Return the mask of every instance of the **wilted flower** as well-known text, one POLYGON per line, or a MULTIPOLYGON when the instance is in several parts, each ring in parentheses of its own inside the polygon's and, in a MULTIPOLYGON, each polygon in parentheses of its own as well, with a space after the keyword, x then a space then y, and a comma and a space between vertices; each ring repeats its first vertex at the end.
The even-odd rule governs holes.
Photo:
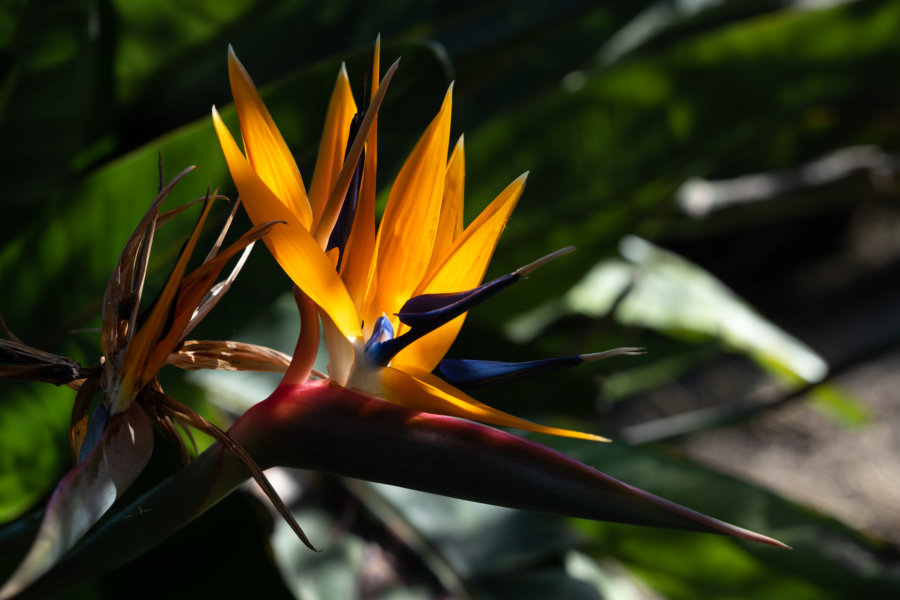
MULTIPOLYGON (((189 426, 212 436, 230 448, 270 492, 261 470, 222 430, 164 392, 156 376, 167 362, 188 369, 206 368, 283 371, 289 358, 270 349, 236 342, 198 341, 185 339, 231 286, 254 243, 275 225, 269 222, 255 227, 223 250, 222 245, 234 212, 230 216, 202 265, 186 275, 187 265, 216 196, 206 194, 202 213, 159 294, 143 312, 139 311, 155 230, 188 205, 159 215, 161 204, 189 167, 162 189, 127 243, 110 278, 104 298, 101 337, 101 360, 88 368, 72 360, 33 348, 19 341, 0 320, 6 339, 0 339, 0 378, 43 381, 77 388, 70 431, 70 446, 76 466, 61 480, 47 507, 38 535, 26 558, 0 592, 0 598, 15 595, 51 567, 96 522, 141 473, 152 455, 154 421, 179 449, 186 463, 188 454, 176 423, 190 436, 189 426), (224 280, 216 282, 227 261, 244 251, 234 268, 224 280), (99 392, 102 397, 89 419, 92 398, 99 392)), ((272 491, 272 499, 289 516, 272 491)))

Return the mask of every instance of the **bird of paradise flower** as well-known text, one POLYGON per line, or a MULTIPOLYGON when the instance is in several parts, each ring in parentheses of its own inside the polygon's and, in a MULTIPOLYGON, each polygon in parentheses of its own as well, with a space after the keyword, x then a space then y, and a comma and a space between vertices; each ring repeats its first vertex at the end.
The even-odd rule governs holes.
MULTIPOLYGON (((29 591, 35 595, 58 590, 139 556, 215 504, 248 478, 247 461, 252 454, 257 469, 278 465, 317 470, 487 503, 583 518, 723 534, 786 548, 781 542, 691 510, 620 481, 538 443, 471 421, 597 441, 601 436, 535 424, 480 403, 459 388, 494 383, 609 356, 640 352, 633 348, 523 363, 441 360, 456 337, 470 307, 527 276, 560 252, 480 286, 500 234, 524 188, 524 175, 511 183, 468 227, 462 227, 463 143, 461 139, 447 161, 452 90, 395 179, 380 227, 375 228, 376 117, 397 63, 380 78, 377 45, 373 63, 373 88, 369 106, 360 112, 354 103, 345 69, 341 70, 332 96, 309 193, 286 145, 246 71, 229 48, 229 73, 247 156, 242 153, 214 107, 213 120, 227 163, 244 205, 256 228, 268 228, 263 240, 293 282, 302 324, 296 350, 279 387, 266 399, 250 408, 213 446, 180 471, 113 515, 29 591), (329 375, 316 381, 313 365, 318 349, 320 318, 329 354, 329 375), (437 366, 450 383, 431 373, 437 366)), ((289 514, 282 513, 304 542, 312 546, 289 514)), ((112 398, 130 398, 121 391, 112 398)))
POLYGON ((293 283, 303 325, 291 366, 277 391, 250 411, 230 430, 273 464, 290 464, 477 500, 589 518, 718 532, 781 546, 779 542, 702 515, 611 478, 535 443, 458 419, 596 441, 607 441, 598 435, 536 424, 487 406, 459 389, 487 385, 611 356, 642 353, 642 348, 619 348, 603 352, 519 363, 442 359, 457 336, 468 309, 571 249, 564 249, 488 283, 480 284, 500 235, 524 188, 525 174, 512 182, 468 227, 463 227, 464 144, 461 137, 448 157, 452 84, 438 113, 422 135, 394 180, 380 225, 375 228, 375 177, 377 162, 377 112, 398 65, 397 61, 381 76, 377 41, 372 62, 373 87, 367 108, 356 108, 345 68, 341 68, 331 98, 308 194, 294 160, 248 73, 229 46, 229 75, 246 155, 239 148, 214 106, 212 111, 215 129, 234 182, 253 222, 282 221, 264 241, 293 283), (302 456, 327 424, 358 434, 343 436, 338 460, 318 451, 314 460, 302 456), (383 469, 380 463, 414 451, 446 469, 436 478, 421 474, 414 463, 383 469), (320 317, 329 356, 329 377, 324 383, 309 379, 317 349, 320 317), (487 450, 490 457, 480 471, 448 477, 459 468, 447 456, 451 446, 463 462, 487 450), (293 432, 293 453, 259 436, 259 430, 293 432), (361 448, 367 442, 380 457, 348 459, 347 447, 361 448), (491 483, 490 477, 502 472, 501 483, 491 483), (403 408, 387 408, 381 399, 403 408), (438 366, 445 379, 431 373, 438 366))
MULTIPOLYGON (((357 109, 345 68, 340 71, 330 102, 315 169, 308 194, 293 158, 249 76, 233 52, 229 51, 229 74, 247 156, 243 155, 214 107, 212 118, 230 170, 253 223, 279 220, 288 224, 267 235, 266 244, 300 291, 299 300, 306 340, 300 344, 285 382, 304 383, 317 350, 318 307, 329 354, 329 380, 339 385, 381 397, 408 408, 537 432, 602 441, 601 436, 536 424, 487 406, 433 373, 455 339, 470 307, 524 277, 567 249, 539 260, 497 280, 480 286, 500 235, 524 189, 527 173, 514 180, 468 227, 463 227, 464 142, 461 136, 448 160, 452 85, 438 113, 409 156, 394 181, 380 226, 375 229, 375 179, 377 160, 377 111, 395 69, 396 62, 372 91, 371 105, 364 110, 357 109)), ((446 378, 471 385, 622 354, 639 354, 639 348, 622 348, 605 352, 519 365, 458 360, 441 366, 446 378)), ((379 81, 378 49, 373 60, 373 81, 379 81)))

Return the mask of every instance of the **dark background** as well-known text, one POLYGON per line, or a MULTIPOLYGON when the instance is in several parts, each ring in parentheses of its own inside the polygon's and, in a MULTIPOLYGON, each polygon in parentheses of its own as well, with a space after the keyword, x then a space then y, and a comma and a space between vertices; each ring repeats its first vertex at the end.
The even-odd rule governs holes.
MULTIPOLYGON (((775 537, 795 547, 792 553, 701 535, 572 521, 500 510, 311 474, 277 475, 302 486, 294 497, 298 519, 326 552, 310 554, 248 493, 242 490, 143 560, 67 594, 85 598, 187 595, 403 598, 455 597, 502 598, 802 598, 897 597, 900 530, 896 384, 898 331, 900 84, 900 2, 705 1, 368 3, 6 0, 0 14, 0 311, 15 334, 34 346, 94 363, 102 293, 123 244, 156 193, 158 152, 169 177, 191 163, 199 167, 179 185, 170 206, 202 195, 208 186, 235 195, 208 116, 213 103, 234 126, 225 62, 229 43, 252 74, 309 182, 330 88, 342 60, 360 86, 372 41, 382 35, 382 65, 403 57, 379 120, 380 197, 454 80, 454 136, 466 132, 467 221, 522 171, 530 171, 527 189, 499 245, 489 276, 503 274, 564 245, 577 250, 474 311, 450 356, 516 361, 640 344, 650 352, 476 394, 480 399, 528 418, 601 432, 618 440, 609 446, 541 438, 603 471, 704 512, 775 537)), ((74 391, 6 382, 0 392, 0 519, 8 522, 39 508, 69 463, 66 434, 74 391)), ((290 351, 294 314, 282 302, 290 284, 265 251, 259 248, 227 297, 196 332, 197 337, 262 342, 290 351)), ((164 373, 167 391, 223 424, 274 386, 273 380, 164 373)), ((192 222, 188 217, 168 224, 157 236, 149 287, 158 286, 192 222)), ((145 487, 178 467, 161 438, 145 487)), ((25 549, 9 543, 0 565, 9 573, 25 549)))

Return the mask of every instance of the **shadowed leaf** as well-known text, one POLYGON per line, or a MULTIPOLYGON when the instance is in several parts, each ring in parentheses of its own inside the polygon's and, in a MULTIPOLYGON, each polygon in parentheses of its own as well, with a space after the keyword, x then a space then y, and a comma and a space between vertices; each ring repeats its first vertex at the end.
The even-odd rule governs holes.
POLYGON ((151 456, 153 444, 153 428, 147 416, 139 405, 133 404, 128 410, 112 417, 102 438, 86 459, 66 475, 57 487, 48 505, 36 539, 24 560, 0 591, 0 598, 10 598, 18 594, 51 568, 109 508, 113 503, 131 484, 144 468, 151 456))

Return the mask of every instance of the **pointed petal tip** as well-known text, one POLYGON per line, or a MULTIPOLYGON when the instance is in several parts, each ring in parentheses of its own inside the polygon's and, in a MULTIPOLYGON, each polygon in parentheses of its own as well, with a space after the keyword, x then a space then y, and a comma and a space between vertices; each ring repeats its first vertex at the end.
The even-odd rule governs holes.
POLYGON ((582 361, 587 362, 596 361, 616 356, 637 356, 646 354, 646 349, 642 347, 622 347, 599 352, 582 354, 578 356, 582 361))
POLYGON ((567 246, 538 259, 535 261, 518 269, 515 273, 518 277, 523 278, 528 276, 539 268, 552 261, 560 257, 571 253, 575 251, 575 246, 567 246))
POLYGON ((793 550, 793 547, 771 537, 737 526, 727 524, 726 529, 722 530, 722 533, 748 541, 772 546, 783 549, 789 550, 793 550))
POLYGON ((211 115, 213 120, 214 126, 218 135, 220 128, 227 131, 227 128, 222 118, 215 105, 212 105, 211 111, 211 115))
POLYGON ((252 79, 244 66, 237 56, 232 46, 229 43, 228 56, 229 77, 234 77, 236 73, 243 79, 247 81, 249 85, 255 89, 255 84, 253 84, 252 79))

